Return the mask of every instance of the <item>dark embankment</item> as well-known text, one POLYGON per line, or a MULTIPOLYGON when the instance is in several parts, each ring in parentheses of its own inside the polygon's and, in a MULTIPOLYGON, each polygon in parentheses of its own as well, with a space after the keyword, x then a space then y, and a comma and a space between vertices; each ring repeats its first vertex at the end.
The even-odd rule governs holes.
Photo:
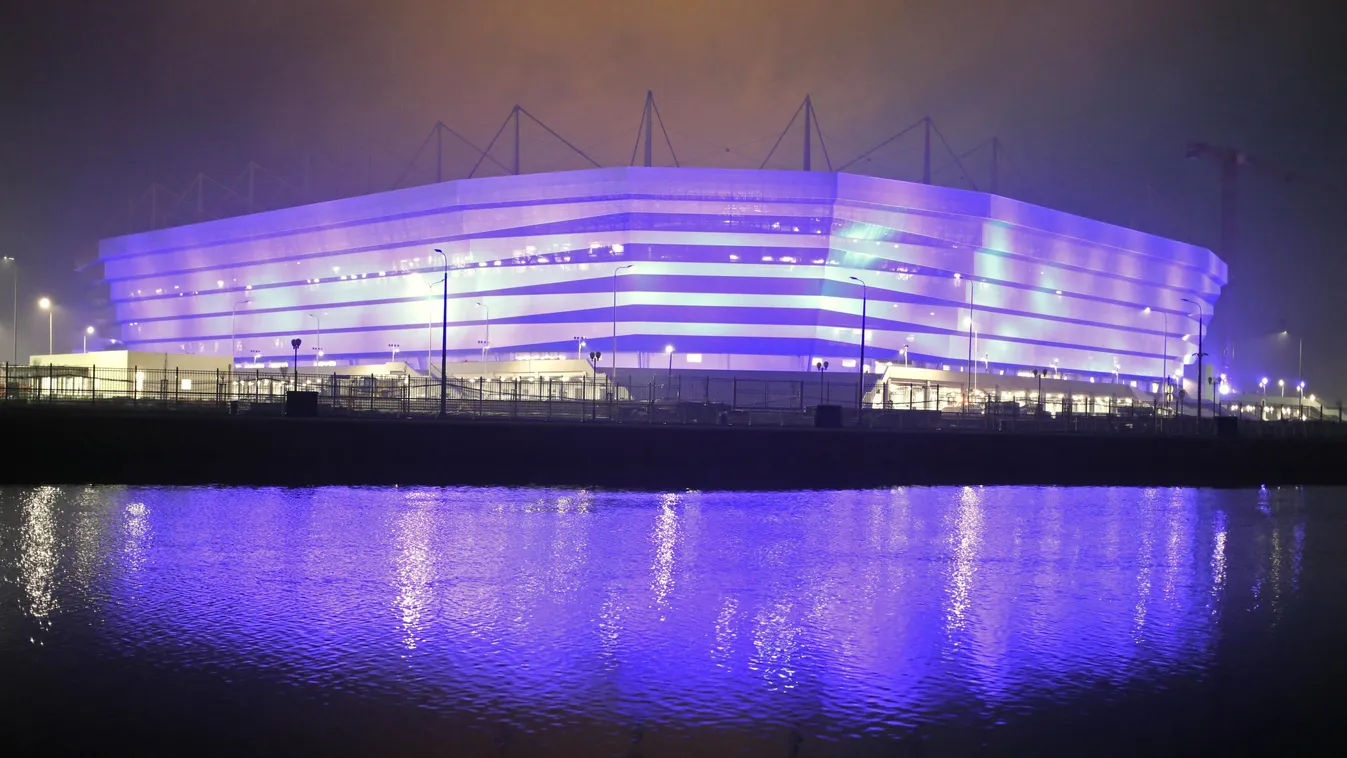
POLYGON ((931 484, 1005 484, 1245 486, 1263 484, 1345 484, 1347 439, 1239 439, 973 433, 898 433, 881 431, 722 427, 337 419, 302 419, 156 414, 103 414, 84 411, 30 411, 0 415, 9 442, 0 471, 0 482, 11 484, 109 483, 114 484, 366 485, 393 484, 531 484, 647 488, 830 488, 931 484))

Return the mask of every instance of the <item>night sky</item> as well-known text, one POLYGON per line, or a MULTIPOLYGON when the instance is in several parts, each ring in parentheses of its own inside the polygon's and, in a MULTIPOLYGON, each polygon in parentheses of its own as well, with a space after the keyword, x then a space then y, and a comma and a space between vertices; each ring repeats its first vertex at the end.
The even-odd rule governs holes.
MULTIPOLYGON (((56 350, 77 346, 83 324, 96 317, 73 269, 94 258, 97 239, 131 230, 130 204, 155 181, 179 192, 200 172, 228 185, 253 161, 318 198, 391 186, 437 119, 484 146, 516 102, 607 166, 629 161, 646 89, 653 89, 680 161, 697 166, 757 167, 805 94, 811 93, 834 164, 840 164, 928 113, 959 154, 998 135, 1010 161, 1001 171, 1003 195, 1216 248, 1218 224, 1218 166, 1183 157, 1189 139, 1232 146, 1306 176, 1293 185, 1250 171, 1241 179, 1241 253, 1231 277, 1248 285, 1241 333, 1304 335, 1306 380, 1328 398, 1347 393, 1342 286, 1347 270, 1337 222, 1347 205, 1347 127, 1347 54, 1327 3, 1046 0, 832 0, 480 1, 428 0, 120 0, 116 2, 17 0, 0 11, 0 253, 20 259, 20 354, 43 351, 46 325, 33 304, 41 294, 58 299, 56 350)), ((920 176, 920 139, 914 132, 851 170, 913 180, 920 176)), ((525 124, 524 171, 583 168, 584 161, 525 124)), ((987 188, 990 153, 984 147, 964 159, 967 179, 943 152, 933 160, 941 184, 987 188)), ((1287 338, 1263 341, 1270 374, 1294 376, 1295 351, 1287 338)), ((446 143, 445 178, 464 176, 474 160, 469 150, 446 143)), ((11 351, 10 279, 2 282, 3 356, 11 351)), ((769 166, 798 168, 799 138, 791 136, 769 166)), ((431 160, 412 166, 404 185, 433 179, 431 160)), ((274 183, 257 191, 279 198, 290 190, 274 183)))

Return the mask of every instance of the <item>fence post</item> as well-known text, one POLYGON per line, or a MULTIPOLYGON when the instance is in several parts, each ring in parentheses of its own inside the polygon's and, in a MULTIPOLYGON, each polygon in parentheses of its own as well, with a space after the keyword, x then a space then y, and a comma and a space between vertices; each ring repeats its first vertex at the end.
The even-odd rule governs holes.
POLYGON ((737 410, 737 376, 732 379, 732 397, 731 410, 737 410))
POLYGON ((655 390, 655 381, 653 376, 650 383, 649 404, 648 409, 649 423, 654 424, 654 416, 655 400, 654 396, 655 390))
MULTIPOLYGON (((10 370, 9 369, 9 362, 5 362, 4 367, 5 394, 4 397, 7 402, 10 398, 10 393, 11 387, 9 379, 10 370)), ((17 334, 15 338, 17 339, 17 334)))
POLYGON ((179 392, 181 385, 179 375, 179 368, 175 366, 175 391, 174 395, 175 401, 174 405, 176 410, 179 403, 179 392))
POLYGON ((96 366, 91 365, 90 382, 91 402, 96 404, 96 389, 97 383, 96 370, 96 366))
POLYGON ((54 387, 54 366, 51 364, 48 365, 49 371, 47 394, 47 398, 50 403, 53 399, 54 387))

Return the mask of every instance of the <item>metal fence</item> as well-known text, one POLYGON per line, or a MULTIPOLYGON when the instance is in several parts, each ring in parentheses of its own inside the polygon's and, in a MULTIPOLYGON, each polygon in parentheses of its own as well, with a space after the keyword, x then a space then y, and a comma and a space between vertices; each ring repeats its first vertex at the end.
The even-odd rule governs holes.
MULTIPOLYGON (((856 382, 667 375, 642 381, 599 374, 580 377, 448 378, 444 384, 446 414, 457 417, 650 423, 812 426, 817 405, 841 405, 843 425, 886 429, 1153 434, 1215 434, 1231 410, 1205 406, 1201 423, 1192 414, 1195 409, 1112 398, 1093 398, 1089 403, 986 401, 965 404, 960 387, 880 383, 862 395, 856 382)), ((140 368, 117 369, 65 366, 5 366, 2 402, 7 406, 86 405, 115 408, 282 415, 286 393, 295 389, 316 393, 322 415, 433 416, 439 413, 441 385, 437 378, 406 375, 353 375, 268 369, 203 371, 140 368)), ((1321 409, 1307 407, 1304 419, 1270 421, 1241 417, 1237 427, 1240 435, 1293 436, 1347 432, 1339 417, 1324 418, 1321 409)))

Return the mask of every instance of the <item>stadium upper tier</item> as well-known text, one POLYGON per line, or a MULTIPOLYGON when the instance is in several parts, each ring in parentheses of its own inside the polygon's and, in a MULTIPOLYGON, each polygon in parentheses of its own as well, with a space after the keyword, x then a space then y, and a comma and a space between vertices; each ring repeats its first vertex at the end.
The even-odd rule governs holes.
POLYGON ((708 169, 614 168, 453 181, 103 240, 99 253, 123 340, 131 350, 231 355, 240 363, 291 358, 290 338, 302 337, 301 365, 383 362, 394 348, 413 366, 440 359, 441 276, 448 275, 447 341, 450 361, 577 355, 579 337, 611 367, 615 328, 618 367, 666 367, 666 346, 674 346, 674 368, 803 371, 822 359, 835 370, 855 369, 866 295, 866 362, 902 361, 903 347, 914 364, 964 366, 971 356, 984 371, 1056 366, 1059 371, 1153 379, 1195 352, 1197 325, 1192 299, 1209 314, 1226 279, 1226 265, 1205 249, 987 194, 848 174, 708 169))

